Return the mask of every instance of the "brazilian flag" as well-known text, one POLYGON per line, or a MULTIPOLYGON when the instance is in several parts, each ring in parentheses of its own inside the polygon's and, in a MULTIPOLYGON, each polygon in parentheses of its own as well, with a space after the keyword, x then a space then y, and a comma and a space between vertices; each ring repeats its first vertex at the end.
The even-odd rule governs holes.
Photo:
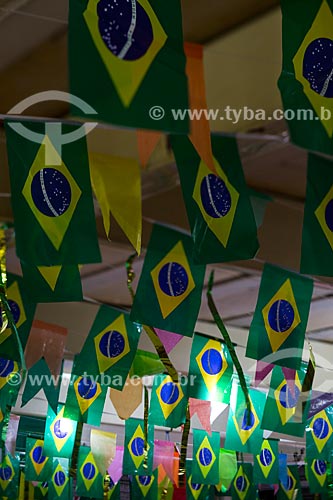
POLYGON ((53 467, 52 458, 45 456, 44 451, 44 441, 40 439, 36 439, 27 437, 26 442, 25 465, 25 479, 28 481, 40 481, 42 482, 47 481, 51 478, 53 467))
POLYGON ((279 490, 277 495, 278 500, 302 500, 303 496, 302 495, 302 491, 298 469, 298 465, 287 465, 287 474, 286 481, 281 481, 279 490))
POLYGON ((68 474, 68 468, 63 465, 60 461, 54 459, 53 464, 53 470, 52 474, 51 479, 48 483, 48 500, 72 500, 72 482, 68 474))
POLYGON ((253 467, 251 463, 238 463, 238 468, 237 473, 232 483, 231 487, 232 499, 235 500, 252 500, 256 498, 256 491, 254 486, 253 477, 253 467))
POLYGON ((23 407, 37 395, 41 389, 43 390, 49 405, 56 413, 58 404, 61 382, 58 380, 58 386, 55 386, 53 382, 53 378, 48 365, 43 356, 39 361, 28 370, 28 374, 22 396, 22 401, 21 406, 23 407))
POLYGON ((307 460, 306 469, 310 492, 315 494, 322 493, 326 493, 328 490, 328 472, 330 467, 331 469, 331 464, 321 459, 314 459, 312 460, 307 460))
POLYGON ((188 402, 187 389, 187 384, 176 383, 172 381, 170 375, 155 375, 152 389, 149 413, 149 421, 154 425, 164 426, 165 427, 176 428, 185 423, 186 415, 186 410, 188 402))
POLYGON ((194 483, 205 485, 214 485, 219 483, 219 464, 220 442, 220 434, 217 432, 212 432, 210 436, 206 431, 198 429, 193 429, 193 458, 191 471, 192 481, 194 483))
POLYGON ((17 362, 0 357, 0 422, 0 426, 2 425, 5 411, 7 406, 15 406, 18 394, 19 389, 22 381, 22 378, 19 370, 19 366, 17 362))
MULTIPOLYGON (((96 111, 100 120, 127 127, 169 131, 185 134, 189 132, 188 118, 181 120, 174 119, 171 110, 176 109, 184 110, 189 109, 185 71, 186 60, 183 49, 182 20, 179 0, 170 0, 167 5, 155 0, 122 0, 112 5, 106 0, 70 0, 69 19, 69 60, 71 93, 89 103, 96 111)), ((97 115, 92 111, 80 109, 79 114, 90 115, 95 120, 97 115)))
POLYGON ((260 425, 265 403, 266 395, 259 391, 252 389, 249 390, 249 396, 251 404, 251 412, 249 417, 244 394, 238 382, 236 376, 232 388, 230 400, 231 402, 227 424, 224 448, 241 452, 254 454, 259 454, 261 450, 261 445, 263 437, 263 431, 260 425))
POLYGON ((232 138, 212 136, 211 140, 216 172, 214 174, 201 159, 188 136, 172 136, 172 147, 176 160, 180 178, 182 190, 192 234, 194 244, 193 255, 195 261, 202 263, 215 263, 250 259, 254 257, 259 247, 257 236, 257 228, 248 190, 245 181, 236 140, 232 138))
POLYGON ((107 306, 100 306, 94 322, 80 354, 76 357, 71 375, 95 377, 95 381, 109 380, 107 385, 121 391, 124 386, 135 356, 141 331, 141 326, 131 322, 127 313, 107 306), (99 375, 105 373, 103 379, 99 375))
POLYGON ((72 375, 70 384, 68 389, 64 412, 64 417, 79 421, 95 426, 100 426, 105 400, 108 388, 106 385, 98 383, 92 378, 88 376, 80 376, 72 375))
POLYGON ((331 451, 333 447, 333 407, 330 406, 316 414, 308 423, 306 427, 306 456, 309 462, 313 459, 320 459, 326 461, 331 459, 331 451))
POLYGON ((328 276, 333 276, 333 167, 333 163, 331 160, 309 153, 308 158, 306 195, 303 226, 301 264, 301 273, 328 276))
POLYGON ((281 0, 283 20, 283 67, 279 82, 284 108, 288 113, 287 118, 292 142, 308 150, 317 151, 331 155, 333 154, 333 83, 331 58, 333 43, 333 0, 281 0))
MULTIPOLYGON (((36 302, 31 299, 29 295, 29 292, 22 277, 9 273, 7 275, 7 298, 14 322, 16 326, 23 349, 25 348, 35 314, 36 302)), ((10 359, 16 361, 20 361, 20 356, 17 347, 17 343, 14 332, 8 327, 0 336, 0 356, 3 355, 6 359, 10 359)), ((0 315, 0 322, 2 325, 2 320, 0 315)))
MULTIPOLYGON (((49 482, 45 481, 37 484, 34 489, 34 500, 47 500, 48 498, 48 483, 49 482)), ((51 480, 51 475, 50 478, 51 480)))
POLYGON ((21 266, 23 274, 24 283, 27 288, 29 295, 34 301, 39 303, 48 302, 70 302, 83 300, 81 279, 78 265, 41 266, 35 266, 21 261, 21 266))
POLYGON ((70 458, 73 450, 77 425, 77 422, 64 417, 64 406, 59 405, 57 415, 49 405, 48 409, 45 430, 43 451, 46 457, 57 457, 70 458))
POLYGON ((295 372, 294 391, 289 388, 281 367, 277 366, 273 368, 270 387, 264 410, 261 426, 264 429, 294 436, 303 437, 305 429, 307 413, 309 409, 310 397, 308 397, 301 422, 297 422, 295 417, 297 405, 300 397, 303 383, 307 369, 307 363, 302 362, 301 369, 295 372))
POLYGON ((119 482, 115 484, 111 479, 109 483, 107 495, 107 500, 120 500, 120 484, 119 482))
POLYGON ((299 370, 301 364, 304 339, 308 318, 313 288, 313 280, 271 265, 265 264, 262 276, 257 303, 249 334, 246 352, 246 356, 258 360, 262 360, 275 364, 299 370))
POLYGON ((147 325, 188 336, 192 336, 199 311, 205 271, 205 265, 195 265, 192 259, 193 249, 193 244, 190 237, 181 232, 162 226, 154 225, 133 305, 131 313, 131 319, 147 325))
POLYGON ((271 439, 264 439, 261 446, 260 453, 254 456, 254 484, 278 484, 279 480, 279 460, 278 441, 271 439))
POLYGON ((148 425, 147 445, 145 442, 145 436, 144 421, 140 419, 130 418, 125 421, 125 438, 123 462, 123 474, 135 475, 146 474, 151 474, 153 469, 154 430, 154 426, 148 425))
POLYGON ((131 484, 131 498, 138 500, 142 499, 143 500, 156 500, 158 493, 158 473, 157 469, 150 475, 139 475, 133 476, 131 484))
POLYGON ((215 496, 214 491, 214 486, 204 484, 200 484, 193 481, 192 472, 192 467, 193 459, 186 459, 186 500, 214 500, 215 496))
POLYGON ((17 498, 18 494, 19 478, 20 471, 19 470, 20 463, 18 458, 8 453, 4 456, 0 466, 0 496, 9 498, 17 498))
POLYGON ((78 460, 76 488, 77 496, 92 498, 103 498, 104 492, 104 479, 99 471, 90 448, 82 445, 79 450, 78 460))
POLYGON ((52 136, 45 135, 45 123, 25 123, 29 130, 41 138, 40 143, 35 143, 11 129, 12 123, 6 122, 7 145, 15 229, 17 254, 21 261, 38 266, 51 266, 67 264, 73 265, 100 262, 101 258, 98 243, 91 187, 86 138, 76 140, 77 128, 71 125, 62 125, 62 139, 66 136, 67 142, 72 135, 72 141, 62 145, 61 157, 52 141, 52 136))
POLYGON ((204 400, 223 402, 229 404, 230 399, 231 381, 233 370, 233 364, 228 350, 226 346, 223 342, 196 333, 193 340, 190 358, 189 379, 191 382, 188 387, 188 396, 194 398, 204 400))

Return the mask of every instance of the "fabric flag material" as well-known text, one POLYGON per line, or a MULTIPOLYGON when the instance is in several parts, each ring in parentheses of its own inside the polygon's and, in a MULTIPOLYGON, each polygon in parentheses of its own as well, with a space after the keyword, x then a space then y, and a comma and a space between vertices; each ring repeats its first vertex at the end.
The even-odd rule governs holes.
POLYGON ((189 398, 189 409, 191 418, 196 414, 204 430, 209 434, 211 434, 211 402, 209 401, 202 400, 191 398, 189 398))
POLYGON ((55 386, 52 380, 52 376, 48 366, 44 358, 41 358, 35 365, 28 370, 28 374, 22 396, 22 407, 26 405, 30 401, 38 394, 40 390, 43 390, 47 400, 53 411, 57 410, 61 382, 58 380, 58 386, 55 386), (40 383, 36 383, 37 380, 40 383))
POLYGON ((111 388, 109 393, 110 399, 116 411, 119 418, 125 420, 131 417, 134 412, 142 403, 142 395, 143 387, 141 379, 134 378, 130 380, 129 376, 126 381, 125 385, 121 391, 111 388))
POLYGON ((72 374, 83 376, 86 374, 97 377, 103 373, 109 376, 109 386, 114 388, 120 390, 124 387, 127 377, 134 359, 141 330, 140 326, 130 321, 128 316, 125 312, 106 306, 101 306, 97 314, 94 322, 80 354, 75 359, 72 374))
POLYGON ((58 460, 53 460, 53 471, 51 479, 48 483, 48 500, 70 500, 72 497, 72 492, 71 481, 68 476, 68 472, 67 468, 62 465, 58 460))
POLYGON ((299 369, 301 364, 304 339, 308 318, 313 288, 313 281, 297 274, 286 271, 277 267, 265 264, 262 276, 257 304, 251 325, 247 345, 246 356, 256 360, 260 360, 294 369, 299 369))
POLYGON ((2 462, 0 466, 0 494, 2 497, 13 498, 17 498, 18 493, 19 479, 19 469, 20 463, 18 459, 10 454, 6 454, 3 458, 2 462))
MULTIPOLYGON (((23 349, 25 348, 35 313, 36 303, 30 299, 24 280, 19 276, 9 273, 7 275, 7 296, 8 302, 19 336, 23 349)), ((17 347, 17 342, 15 336, 10 328, 8 328, 1 334, 0 341, 0 354, 9 359, 16 361, 20 361, 20 356, 17 347)), ((0 315, 0 323, 2 327, 2 320, 0 315)))
POLYGON ((280 482, 280 487, 277 496, 278 500, 302 500, 302 491, 301 486, 298 469, 298 465, 287 465, 287 478, 286 482, 280 482))
POLYGON ((328 477, 327 473, 328 469, 331 465, 325 461, 321 459, 314 459, 307 462, 307 479, 309 484, 309 488, 311 493, 326 493, 328 490, 328 477))
POLYGON ((107 386, 99 383, 89 376, 80 376, 72 375, 68 389, 64 412, 64 417, 79 422, 83 422, 90 425, 99 426, 101 422, 102 415, 107 392, 107 386))
POLYGON ((186 462, 186 500, 212 500, 215 498, 214 491, 214 487, 210 485, 202 484, 197 483, 193 481, 192 470, 193 460, 187 459, 186 462))
POLYGON ((249 394, 251 405, 251 412, 249 417, 244 394, 237 380, 235 380, 232 387, 230 402, 230 407, 227 425, 224 447, 229 450, 234 450, 240 452, 251 453, 254 455, 260 453, 261 445, 263 437, 263 431, 260 427, 261 420, 264 408, 266 395, 259 391, 250 389, 249 394))
POLYGON ((253 468, 252 464, 246 463, 238 463, 238 470, 232 484, 231 493, 232 491, 232 500, 252 500, 256 497, 256 493, 253 481, 253 468))
POLYGON ((142 130, 137 130, 136 134, 137 134, 138 155, 139 157, 140 166, 144 169, 146 168, 150 159, 162 136, 161 132, 142 130))
POLYGON ((25 476, 27 481, 47 481, 51 478, 52 472, 53 467, 52 458, 45 456, 43 450, 44 445, 44 441, 39 439, 35 439, 27 437, 26 442, 25 469, 25 476))
POLYGON ((171 142, 179 173, 183 195, 194 244, 194 261, 202 263, 213 263, 252 259, 255 255, 259 246, 257 238, 257 228, 255 219, 243 173, 236 140, 232 138, 212 136, 212 148, 214 157, 215 173, 211 171, 196 151, 189 139, 183 136, 172 136, 171 142))
POLYGON ((224 449, 220 449, 219 462, 219 483, 217 487, 218 491, 224 492, 228 491, 235 476, 238 470, 236 452, 224 449))
POLYGON ((122 476, 123 459, 124 453, 124 447, 122 446, 117 446, 116 449, 116 453, 114 458, 111 464, 108 469, 108 473, 113 482, 113 483, 117 484, 121 478, 122 476))
POLYGON ((166 331, 165 330, 155 329, 156 332, 163 344, 168 355, 175 347, 182 340, 183 336, 182 335, 166 331))
POLYGON ((142 350, 138 349, 134 358, 130 373, 130 376, 141 377, 163 373, 165 369, 164 365, 157 354, 142 350))
POLYGON ((140 167, 136 160, 130 158, 114 157, 102 154, 89 152, 89 156, 91 177, 93 189, 102 212, 103 220, 106 234, 109 238, 110 230, 110 211, 138 254, 140 254, 141 248, 142 219, 141 184, 140 167))
POLYGON ((113 433, 101 431, 96 429, 91 429, 90 439, 90 443, 91 451, 99 471, 103 477, 110 466, 116 454, 116 441, 117 435, 113 433))
MULTIPOLYGON (((45 137, 40 145, 11 130, 12 123, 6 123, 7 143, 15 229, 17 256, 24 262, 40 266, 52 266, 66 264, 80 264, 100 262, 101 258, 98 243, 89 172, 87 148, 85 137, 62 145, 61 157, 52 141, 52 137, 45 134, 46 123, 26 123, 27 127, 34 133, 45 137)), ((62 136, 69 134, 76 138, 77 127, 70 125, 62 125, 62 136)))
POLYGON ((25 286, 27 287, 28 293, 31 299, 38 303, 49 302, 70 302, 83 300, 81 279, 78 265, 40 266, 35 266, 21 261, 21 265, 25 286))
POLYGON ((44 358, 53 376, 59 376, 62 368, 62 362, 66 345, 67 329, 58 325, 47 323, 38 320, 34 320, 33 323, 24 353, 27 369, 31 368, 34 365, 42 358, 44 358))
POLYGON ((147 474, 151 474, 153 469, 153 447, 154 443, 153 436, 154 433, 153 426, 148 425, 147 445, 145 450, 145 444, 144 421, 140 419, 132 418, 125 421, 125 439, 123 465, 123 474, 136 475, 147 474))
POLYGON ((332 268, 333 258, 333 227, 332 223, 333 211, 333 161, 313 154, 308 154, 307 180, 306 197, 304 213, 302 240, 301 271, 306 274, 310 274, 328 276, 333 276, 332 268))
POLYGON ((77 472, 76 493, 78 496, 90 498, 103 498, 104 488, 104 478, 100 473, 93 455, 89 447, 81 446, 79 450, 77 472))
POLYGON ((302 422, 295 422, 294 417, 297 405, 301 392, 303 382, 307 368, 307 364, 303 362, 300 370, 297 371, 295 377, 295 393, 293 395, 289 388, 281 367, 277 366, 273 369, 270 387, 261 424, 263 429, 279 432, 290 435, 302 437, 304 433, 305 429, 307 414, 309 406, 310 393, 306 404, 302 422))
POLYGON ((254 457, 254 484, 278 484, 279 480, 279 463, 278 440, 272 440, 264 439, 262 442, 260 453, 254 457))
POLYGON ((98 119, 127 127, 169 131, 180 133, 188 133, 188 120, 174 120, 171 109, 188 109, 187 82, 185 74, 185 58, 183 48, 182 25, 180 3, 176 0, 172 0, 166 7, 155 0, 143 0, 130 2, 120 1, 113 10, 106 1, 90 0, 70 0, 69 29, 70 88, 72 93, 91 105, 98 112, 98 119), (82 53, 84 58, 80 60, 82 53))
POLYGON ((187 392, 187 384, 174 383, 169 375, 156 375, 154 379, 151 396, 149 412, 149 421, 153 424, 172 428, 176 428, 185 422, 186 416, 186 409, 188 401, 187 392))
POLYGON ((211 436, 204 431, 197 429, 193 429, 193 458, 191 474, 193 483, 214 485, 219 483, 219 462, 220 440, 220 434, 217 432, 212 432, 211 436))
POLYGON ((159 471, 155 470, 152 475, 137 475, 132 478, 131 489, 131 498, 138 500, 142 499, 149 500, 156 500, 158 492, 158 472, 159 471))
MULTIPOLYGON (((190 107, 192 111, 197 110, 207 110, 205 83, 203 60, 203 46, 191 43, 185 43, 184 47, 187 61, 186 66, 186 73, 188 78, 190 107)), ((216 174, 212 150, 209 121, 205 114, 201 113, 199 118, 195 117, 191 122, 191 133, 189 137, 192 143, 202 160, 208 167, 212 171, 216 174)))
POLYGON ((321 459, 327 461, 331 459, 331 452, 333 445, 333 407, 331 406, 313 416, 306 427, 306 456, 309 461, 312 459, 321 459))
POLYGON ((52 408, 49 406, 47 415, 44 439, 44 455, 50 457, 59 457, 70 458, 72 454, 76 432, 77 422, 64 417, 64 407, 59 405, 57 414, 53 412, 52 408))
POLYGON ((225 344, 217 340, 210 339, 205 336, 196 333, 193 340, 190 358, 189 377, 193 376, 193 383, 189 383, 189 396, 197 399, 222 402, 228 404, 230 400, 231 383, 231 379, 233 371, 233 364, 228 350, 225 344))
POLYGON ((205 270, 205 265, 194 265, 192 259, 193 245, 190 237, 182 233, 166 227, 154 225, 131 313, 131 319, 147 325, 192 337, 200 306, 205 270))
POLYGON ((333 154, 333 104, 332 100, 333 92, 332 68, 330 62, 330 57, 332 46, 333 0, 307 0, 305 4, 300 0, 293 1, 283 0, 281 3, 283 19, 282 29, 283 37, 283 67, 279 82, 284 108, 289 114, 288 124, 292 142, 308 150, 318 151, 331 155, 333 154))

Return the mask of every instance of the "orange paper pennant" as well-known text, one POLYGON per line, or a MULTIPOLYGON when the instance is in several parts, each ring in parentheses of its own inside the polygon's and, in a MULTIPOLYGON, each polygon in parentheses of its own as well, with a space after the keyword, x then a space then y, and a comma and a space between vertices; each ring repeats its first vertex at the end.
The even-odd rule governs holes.
POLYGON ((140 164, 143 169, 145 169, 151 156, 157 145, 162 135, 162 133, 154 131, 141 130, 137 130, 137 139, 139 159, 140 164))

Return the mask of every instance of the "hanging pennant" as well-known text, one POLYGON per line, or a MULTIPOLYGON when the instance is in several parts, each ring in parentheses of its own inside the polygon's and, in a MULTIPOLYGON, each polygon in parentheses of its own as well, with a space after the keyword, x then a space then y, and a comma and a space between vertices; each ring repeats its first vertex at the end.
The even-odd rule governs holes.
POLYGON ((43 390, 46 398, 53 411, 57 411, 61 382, 58 380, 58 386, 55 386, 48 366, 46 363, 44 358, 41 358, 33 367, 28 370, 28 374, 22 397, 21 407, 25 406, 30 401, 38 394, 40 390, 43 390))
POLYGON ((333 406, 331 406, 317 413, 308 423, 306 427, 306 456, 309 461, 313 459, 321 459, 325 461, 330 460, 331 452, 333 444, 333 406))
POLYGON ((279 465, 278 440, 272 440, 264 439, 261 446, 260 453, 254 457, 254 484, 277 484, 279 481, 279 465))
POLYGON ((131 498, 138 500, 156 500, 158 491, 158 474, 156 469, 152 475, 141 475, 133 476, 131 486, 131 498))
POLYGON ((48 457, 44 455, 44 442, 43 440, 27 437, 26 441, 25 464, 25 477, 27 481, 40 481, 42 482, 47 481, 51 478, 53 466, 52 458, 48 457))
POLYGON ((218 464, 220 445, 220 434, 217 432, 213 432, 210 436, 204 431, 196 429, 193 429, 193 459, 191 472, 192 478, 192 482, 199 484, 212 485, 218 484, 219 480, 219 462, 218 464))
POLYGON ((189 409, 191 418, 196 414, 204 430, 209 434, 211 434, 211 402, 192 398, 189 398, 189 409))
POLYGON ((64 406, 59 405, 57 414, 53 412, 52 408, 49 406, 46 420, 44 440, 44 446, 43 450, 46 456, 51 457, 59 457, 70 458, 72 455, 74 444, 77 425, 77 422, 64 417, 64 406))
POLYGON ((327 473, 328 467, 331 467, 331 464, 323 460, 319 459, 315 459, 307 462, 307 478, 309 485, 310 492, 317 494, 321 493, 325 494, 328 490, 328 477, 327 473))
POLYGON ((153 469, 155 470, 161 465, 169 478, 172 482, 174 475, 174 464, 173 466, 174 458, 174 443, 168 441, 154 440, 154 446, 153 469))
POLYGON ((156 354, 138 349, 134 358, 130 373, 130 377, 141 377, 148 376, 163 373, 165 369, 164 365, 157 354, 156 354))
POLYGON ((151 474, 153 469, 153 450, 154 440, 153 438, 154 430, 153 426, 148 425, 148 431, 147 442, 145 442, 145 434, 144 421, 140 419, 132 418, 125 421, 125 439, 123 465, 123 474, 136 475, 147 474, 151 474))
POLYGON ((71 480, 68 474, 68 467, 64 467, 56 458, 53 462, 53 471, 51 479, 48 483, 48 500, 71 500, 72 496, 72 487, 71 480))
MULTIPOLYGON (((188 118, 181 120, 174 120, 171 109, 188 110, 187 83, 185 72, 185 58, 183 50, 183 43, 180 4, 178 0, 171 0, 167 6, 153 0, 144 0, 129 2, 122 1, 113 9, 106 1, 92 0, 70 0, 69 29, 70 88, 72 93, 91 105, 98 114, 98 119, 127 127, 188 133, 188 118)), ((87 109, 82 112, 87 117, 87 109)))
POLYGON ((192 470, 193 460, 187 459, 186 462, 186 500, 214 500, 215 497, 214 492, 214 487, 210 485, 204 484, 200 484, 193 481, 192 470))
POLYGON ((302 489, 297 465, 287 465, 287 477, 285 482, 281 481, 280 483, 280 487, 278 492, 278 496, 279 500, 302 500, 303 496, 302 495, 302 489))
POLYGON ((236 141, 234 138, 212 136, 212 145, 214 158, 215 174, 211 171, 196 151, 189 139, 184 136, 172 136, 171 142, 176 161, 181 183, 182 190, 194 244, 193 255, 195 262, 206 264, 250 259, 254 257, 258 249, 257 228, 243 172, 236 141))
POLYGON ((131 313, 131 319, 140 323, 182 334, 188 336, 192 336, 200 305, 205 270, 205 266, 195 266, 191 258, 193 246, 190 238, 183 233, 162 226, 154 225, 133 305, 131 313))
POLYGON ((152 154, 157 146, 162 136, 160 132, 145 130, 136 130, 137 139, 138 151, 140 166, 144 169, 146 168, 150 159, 152 154))
POLYGON ((141 181, 140 168, 136 160, 130 158, 114 157, 113 156, 89 152, 90 171, 93 189, 102 212, 105 231, 108 238, 110 233, 110 211, 139 255, 141 251, 141 242, 142 224, 141 181))
POLYGON ((97 466, 100 473, 103 477, 113 461, 116 454, 116 440, 117 436, 116 434, 95 429, 91 429, 90 439, 90 443, 91 451, 97 466))
POLYGON ((126 381, 125 385, 122 391, 117 390, 110 388, 110 399, 117 413, 118 417, 124 420, 130 418, 136 409, 141 405, 142 401, 142 393, 143 387, 141 379, 135 378, 132 379, 128 377, 126 381))
POLYGON ((251 500, 256 498, 256 493, 255 488, 253 482, 253 468, 252 464, 242 462, 238 464, 238 470, 236 475, 232 483, 231 491, 233 500, 251 500))
POLYGON ((20 464, 18 459, 8 453, 4 456, 0 465, 0 494, 2 497, 13 498, 17 498, 18 493, 19 481, 19 476, 20 464))
POLYGON ((219 483, 217 487, 218 491, 224 493, 229 490, 231 484, 236 474, 238 469, 237 464, 237 459, 236 452, 228 450, 221 448, 219 458, 219 483))
MULTIPOLYGON (((101 258, 98 243, 89 172, 87 148, 85 137, 62 145, 61 157, 51 136, 45 135, 46 123, 26 123, 30 130, 44 137, 43 142, 38 144, 13 131, 11 123, 5 122, 7 145, 15 228, 17 256, 24 262, 40 266, 52 266, 66 264, 81 264, 101 262, 101 258)), ((62 135, 75 133, 76 128, 71 125, 62 125, 62 135)))
POLYGON ((271 363, 298 370, 301 364, 305 333, 313 289, 313 281, 304 277, 267 264, 265 264, 262 276, 256 308, 250 329, 246 352, 246 356, 258 360, 264 360, 271 363))
POLYGON ((108 473, 111 479, 114 484, 117 484, 121 478, 123 474, 122 469, 123 471, 123 465, 124 447, 122 446, 116 446, 116 451, 115 456, 111 464, 108 469, 108 473))
POLYGON ((186 414, 186 409, 188 401, 187 394, 187 384, 174 383, 169 375, 156 375, 154 379, 151 396, 149 412, 149 421, 153 424, 173 428, 178 427, 185 422, 186 414))
POLYGON ((90 448, 82 445, 79 450, 77 470, 76 494, 79 496, 90 498, 103 498, 104 486, 104 480, 98 469, 95 459, 90 448))
POLYGON ((182 335, 174 333, 159 329, 155 329, 156 332, 163 344, 168 355, 174 348, 175 348, 182 339, 183 337, 182 335))

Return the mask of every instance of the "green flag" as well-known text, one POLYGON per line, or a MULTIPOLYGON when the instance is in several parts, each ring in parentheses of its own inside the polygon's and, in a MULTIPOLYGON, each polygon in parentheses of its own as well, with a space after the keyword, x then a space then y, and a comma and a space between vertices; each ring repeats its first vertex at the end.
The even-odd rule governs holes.
POLYGON ((151 474, 153 467, 154 432, 154 426, 148 425, 147 445, 145 447, 145 436, 144 421, 140 419, 130 418, 125 421, 125 438, 123 462, 123 474, 135 475, 146 474, 151 474))
POLYGON ((241 462, 243 463, 238 463, 238 468, 237 473, 232 483, 231 490, 233 500, 254 500, 256 497, 256 492, 253 481, 253 468, 252 464, 241 462))
POLYGON ((26 441, 25 464, 25 479, 28 481, 40 481, 42 482, 47 481, 51 478, 53 467, 52 458, 48 457, 44 455, 44 442, 43 440, 27 437, 26 441))
POLYGON ((281 367, 277 366, 273 368, 270 387, 265 407, 261 425, 263 429, 290 435, 295 436, 303 437, 306 423, 306 417, 309 409, 310 397, 307 399, 303 416, 303 421, 299 422, 295 422, 294 415, 295 417, 298 400, 301 394, 302 386, 305 376, 307 368, 307 363, 302 362, 301 369, 295 372, 294 391, 289 388, 281 367))
POLYGON ((120 500, 120 483, 119 481, 116 485, 111 479, 108 487, 107 500, 120 500))
POLYGON ((131 369, 130 376, 134 376, 139 377, 148 376, 162 373, 165 371, 165 367, 157 354, 142 350, 138 349, 134 358, 133 363, 131 369))
POLYGON ((212 172, 201 159, 188 136, 172 136, 172 147, 176 160, 188 217, 191 228, 194 245, 193 254, 195 261, 203 263, 211 263, 250 259, 254 257, 259 247, 257 236, 257 228, 255 219, 244 177, 236 140, 232 138, 212 136, 212 148, 215 161, 216 174, 212 172))
POLYGON ((7 405, 11 407, 15 405, 22 380, 21 374, 19 370, 19 366, 17 362, 0 357, 0 426, 5 415, 7 405))
POLYGON ((63 417, 64 407, 59 405, 57 414, 53 412, 52 408, 49 405, 47 415, 44 439, 44 455, 50 457, 59 457, 70 458, 73 450, 77 425, 77 422, 63 417))
POLYGON ((198 429, 193 429, 193 457, 191 473, 193 483, 214 485, 219 483, 219 462, 220 440, 220 434, 217 432, 212 432, 210 436, 206 431, 198 429))
POLYGON ((333 154, 333 143, 332 139, 333 131, 333 86, 331 56, 332 46, 333 0, 282 0, 281 4, 283 17, 283 67, 279 82, 284 108, 287 112, 287 119, 292 142, 308 150, 319 151, 331 155, 333 154))
POLYGON ((158 493, 158 473, 157 469, 150 475, 139 475, 133 476, 131 484, 131 498, 138 500, 156 500, 158 493))
POLYGON ((47 500, 48 498, 48 482, 46 481, 44 481, 35 486, 34 491, 34 500, 47 500))
POLYGON ((55 412, 57 409, 61 382, 58 380, 58 386, 54 385, 55 381, 43 356, 35 365, 28 370, 28 374, 26 380, 26 382, 22 396, 22 407, 24 406, 39 393, 40 390, 43 390, 49 405, 55 412))
POLYGON ((330 464, 324 460, 320 459, 315 459, 311 460, 307 460, 306 468, 307 478, 309 485, 310 492, 315 494, 322 493, 326 493, 328 490, 328 480, 327 471, 328 467, 331 467, 331 464, 330 464))
MULTIPOLYGON (((52 266, 66 264, 80 264, 100 262, 101 258, 98 243, 92 196, 86 140, 82 138, 62 145, 60 156, 52 137, 45 134, 46 123, 25 123, 30 130, 41 137, 40 143, 35 143, 12 130, 13 123, 6 122, 7 144, 16 240, 16 249, 18 257, 24 262, 39 266, 52 266)), ((62 137, 69 134, 76 134, 78 128, 70 125, 62 125, 62 137)))
POLYGON ((72 481, 69 477, 68 472, 68 467, 63 466, 63 462, 55 459, 53 462, 53 471, 51 479, 48 483, 48 500, 72 500, 72 481))
POLYGON ((27 288, 29 295, 34 301, 39 303, 48 302, 70 302, 83 300, 81 279, 78 265, 40 266, 35 266, 21 261, 21 266, 23 274, 24 283, 27 288))
POLYGON ((302 490, 299 476, 298 467, 297 465, 287 465, 287 477, 285 482, 280 482, 280 487, 278 491, 278 495, 277 496, 278 500, 302 500, 302 490))
POLYGON ((100 426, 108 386, 98 383, 94 379, 89 377, 72 375, 68 389, 64 412, 64 417, 95 426, 100 426))
POLYGON ((228 350, 224 343, 218 340, 212 339, 196 333, 193 340, 190 358, 188 396, 197 399, 222 402, 229 404, 230 400, 231 380, 233 369, 233 364, 228 350))
POLYGON ((121 391, 124 386, 135 356, 139 339, 141 328, 138 324, 131 322, 127 313, 107 306, 101 306, 97 314, 94 322, 80 354, 76 357, 72 372, 72 375, 95 377, 95 381, 100 381, 102 385, 107 385, 121 391), (104 376, 99 377, 100 373, 104 376))
POLYGON ((192 337, 199 311, 205 271, 205 265, 194 265, 192 260, 193 244, 190 237, 185 234, 163 226, 154 225, 132 309, 131 316, 132 321, 137 321, 141 323, 168 331, 192 337))
MULTIPOLYGON (((8 302, 19 336, 24 351, 35 314, 36 304, 29 296, 28 290, 22 277, 9 273, 7 275, 7 296, 8 302)), ((11 359, 15 361, 20 361, 20 356, 17 347, 17 343, 15 335, 11 329, 7 328, 0 336, 0 355, 3 355, 7 359, 11 359)), ((0 317, 0 324, 2 324, 1 315, 0 317)))
POLYGON ((249 390, 249 396, 251 404, 251 412, 249 417, 244 394, 236 378, 232 386, 230 401, 230 409, 227 423, 226 436, 224 446, 226 449, 241 452, 256 454, 260 453, 261 444, 263 436, 263 431, 260 426, 265 403, 266 395, 259 391, 252 389, 249 390))
MULTIPOLYGON (((189 130, 188 118, 185 112, 185 119, 174 119, 172 109, 188 110, 189 106, 187 92, 187 80, 185 74, 185 57, 183 49, 182 22, 180 4, 179 0, 170 0, 167 5, 156 0, 122 1, 112 6, 105 0, 70 0, 69 31, 70 88, 72 93, 82 99, 97 111, 99 120, 134 128, 154 129, 186 134, 189 130)), ((85 116, 91 114, 94 121, 97 115, 83 107, 79 112, 85 116)))
POLYGON ((19 474, 19 467, 20 463, 17 458, 7 453, 3 458, 2 462, 0 466, 0 496, 14 499, 18 497, 19 474))
POLYGON ((309 274, 328 276, 333 276, 333 166, 333 162, 325 158, 309 153, 308 159, 306 198, 305 202, 302 241, 301 272, 309 274))
POLYGON ((186 410, 188 402, 187 389, 187 383, 173 382, 169 375, 155 375, 153 384, 149 412, 149 421, 153 424, 172 428, 176 428, 185 423, 186 415, 186 410))
POLYGON ((254 359, 295 369, 299 369, 301 364, 304 339, 308 318, 313 288, 313 281, 297 274, 286 271, 277 267, 265 264, 262 276, 257 304, 251 325, 247 345, 246 356, 254 359))
POLYGON ((229 489, 238 469, 237 462, 237 456, 235 451, 228 450, 221 448, 219 458, 219 483, 217 489, 223 493, 227 492, 229 489))
POLYGON ((214 492, 214 487, 210 485, 202 484, 197 483, 193 481, 192 472, 192 466, 193 460, 187 458, 186 463, 186 500, 214 500, 215 497, 214 492))
POLYGON ((279 480, 279 460, 278 441, 270 439, 264 439, 261 446, 260 453, 254 456, 254 484, 278 484, 279 480))
POLYGON ((333 406, 330 406, 316 414, 308 423, 306 427, 306 456, 309 461, 316 459, 320 459, 326 461, 331 459, 331 451, 333 447, 333 406))
POLYGON ((76 492, 78 496, 99 499, 103 499, 104 495, 104 477, 100 474, 92 453, 89 447, 81 446, 79 450, 77 471, 76 492))

